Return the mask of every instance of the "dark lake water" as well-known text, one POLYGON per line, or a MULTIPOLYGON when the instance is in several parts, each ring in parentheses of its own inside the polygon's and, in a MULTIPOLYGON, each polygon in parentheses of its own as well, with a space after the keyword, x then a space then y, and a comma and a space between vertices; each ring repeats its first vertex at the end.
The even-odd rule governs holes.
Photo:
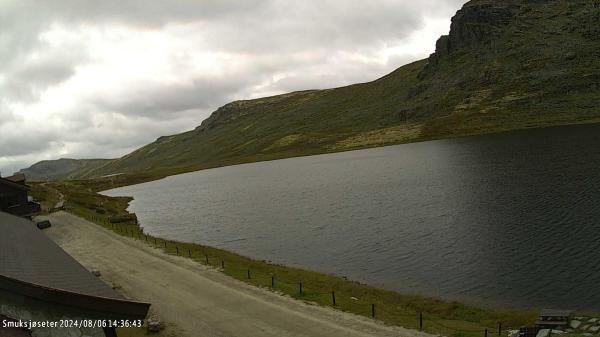
POLYGON ((389 289, 491 305, 600 309, 600 126, 577 126, 514 132, 504 134, 435 141, 226 167, 173 176, 162 180, 103 192, 109 195, 126 195, 135 197, 129 208, 137 214, 146 232, 170 239, 199 243, 235 251, 248 256, 335 274, 389 289))

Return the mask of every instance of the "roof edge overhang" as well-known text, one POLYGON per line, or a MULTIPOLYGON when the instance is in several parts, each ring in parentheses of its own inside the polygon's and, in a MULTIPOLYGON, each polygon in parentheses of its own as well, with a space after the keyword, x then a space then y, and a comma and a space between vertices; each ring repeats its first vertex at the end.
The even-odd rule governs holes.
POLYGON ((113 319, 128 319, 132 320, 145 319, 148 313, 150 307, 149 303, 138 302, 126 300, 101 297, 67 291, 59 289, 55 289, 40 285, 31 283, 1 275, 0 276, 0 289, 8 292, 37 300, 45 303, 51 305, 53 304, 77 309, 83 312, 89 313, 96 318, 113 319))
POLYGON ((4 178, 1 178, 0 176, 0 183, 19 189, 29 191, 30 189, 30 187, 29 186, 25 184, 21 184, 13 182, 4 178))

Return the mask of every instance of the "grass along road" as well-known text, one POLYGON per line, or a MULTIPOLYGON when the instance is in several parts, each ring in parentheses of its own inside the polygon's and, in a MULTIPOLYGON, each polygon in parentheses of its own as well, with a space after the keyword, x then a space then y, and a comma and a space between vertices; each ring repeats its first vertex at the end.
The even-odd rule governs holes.
POLYGON ((192 260, 167 254, 142 242, 126 238, 69 213, 59 212, 49 216, 54 226, 44 232, 87 268, 101 271, 103 279, 117 287, 123 294, 131 298, 152 303, 151 314, 168 323, 170 334, 180 336, 354 336, 404 336, 408 337, 429 336, 418 331, 384 325, 374 320, 328 308, 312 305, 253 286, 234 279, 212 268, 204 266, 192 260))

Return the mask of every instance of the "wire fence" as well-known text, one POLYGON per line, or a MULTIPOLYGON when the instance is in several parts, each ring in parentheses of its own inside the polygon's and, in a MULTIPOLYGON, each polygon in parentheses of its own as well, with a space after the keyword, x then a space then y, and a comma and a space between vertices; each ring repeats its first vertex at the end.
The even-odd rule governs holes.
POLYGON ((337 290, 324 291, 322 286, 290 280, 283 276, 279 276, 271 272, 266 272, 248 267, 244 268, 228 262, 225 257, 210 254, 207 249, 200 249, 197 245, 171 241, 146 234, 137 224, 129 223, 112 223, 109 218, 83 214, 86 219, 124 236, 129 237, 165 251, 166 253, 192 259, 204 265, 214 267, 227 274, 241 280, 257 286, 268 288, 274 291, 281 292, 303 300, 331 306, 341 310, 384 321, 403 325, 408 328, 416 328, 423 331, 446 334, 458 337, 463 336, 480 336, 487 337, 507 335, 509 331, 516 329, 505 326, 501 322, 497 322, 497 327, 481 327, 480 323, 473 322, 473 328, 451 326, 452 319, 444 320, 434 315, 430 315, 423 311, 409 310, 394 310, 393 304, 387 305, 383 303, 369 303, 349 294, 337 290))

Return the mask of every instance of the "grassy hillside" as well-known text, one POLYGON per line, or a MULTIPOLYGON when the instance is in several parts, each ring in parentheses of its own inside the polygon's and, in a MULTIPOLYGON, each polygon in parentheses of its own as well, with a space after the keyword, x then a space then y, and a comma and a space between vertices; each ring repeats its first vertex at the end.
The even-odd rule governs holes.
POLYGON ((566 0, 506 1, 471 0, 453 18, 449 35, 441 37, 436 44, 436 52, 427 59, 403 66, 390 74, 374 81, 335 89, 302 91, 276 96, 230 103, 218 109, 198 127, 191 131, 161 138, 121 158, 77 170, 67 174, 55 174, 53 178, 87 178, 119 173, 157 177, 223 165, 386 145, 432 139, 556 125, 600 122, 600 4, 593 0, 566 0))
POLYGON ((70 159, 62 158, 64 159, 41 161, 25 169, 19 171, 25 173, 28 180, 35 181, 49 181, 56 180, 75 179, 89 174, 89 172, 94 170, 101 166, 102 166, 111 161, 107 159, 70 159))
POLYGON ((451 33, 437 41, 436 51, 430 58, 407 65, 378 80, 335 89, 304 91, 259 99, 233 102, 220 108, 194 130, 163 138, 89 173, 95 176, 114 173, 153 172, 162 175, 230 164, 401 143, 412 141, 544 126, 600 121, 600 5, 595 1, 584 0, 506 1, 473 0, 465 5, 452 20, 451 33))

